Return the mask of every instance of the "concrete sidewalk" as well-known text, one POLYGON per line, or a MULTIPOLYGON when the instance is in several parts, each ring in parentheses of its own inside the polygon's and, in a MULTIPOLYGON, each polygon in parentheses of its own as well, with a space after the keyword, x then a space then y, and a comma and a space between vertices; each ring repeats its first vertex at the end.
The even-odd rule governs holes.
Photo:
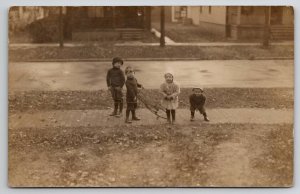
MULTIPOLYGON (((175 42, 167 39, 166 44, 168 46, 187 46, 216 47, 220 47, 225 46, 223 47, 234 46, 260 46, 263 44, 261 43, 256 43, 250 42, 246 43, 224 42, 199 42, 183 43, 175 42)), ((39 48, 41 47, 59 47, 59 43, 10 43, 8 48, 14 50, 17 49, 39 48)), ((159 43, 145 43, 138 41, 129 41, 131 42, 120 43, 116 43, 115 46, 159 46, 159 43)), ((103 45, 100 44, 95 42, 90 42, 92 43, 66 43, 65 42, 64 47, 75 47, 98 46, 102 47, 103 45)), ((283 46, 289 46, 294 45, 294 42, 289 41, 286 41, 282 42, 271 42, 270 45, 283 46)))
MULTIPOLYGON (((46 127, 55 127, 59 126, 68 127, 78 127, 83 126, 87 127, 98 126, 121 126, 125 125, 124 120, 124 114, 122 118, 110 117, 111 110, 58 110, 56 111, 45 111, 30 113, 27 112, 23 113, 10 113, 9 118, 9 128, 13 129, 31 127, 39 128, 46 127)), ((234 123, 255 124, 274 124, 293 123, 293 109, 284 109, 280 110, 270 109, 246 108, 236 108, 234 109, 208 109, 207 112, 210 119, 210 124, 234 123)), ((143 120, 134 122, 128 125, 153 125, 166 123, 166 119, 157 119, 157 117, 147 109, 137 109, 137 115, 143 120)), ((190 111, 187 109, 178 109, 176 113, 177 123, 179 125, 191 124, 190 117, 190 111)), ((204 123, 203 116, 196 112, 196 119, 193 123, 199 124, 204 123)), ((161 115, 165 116, 163 111, 161 115)))

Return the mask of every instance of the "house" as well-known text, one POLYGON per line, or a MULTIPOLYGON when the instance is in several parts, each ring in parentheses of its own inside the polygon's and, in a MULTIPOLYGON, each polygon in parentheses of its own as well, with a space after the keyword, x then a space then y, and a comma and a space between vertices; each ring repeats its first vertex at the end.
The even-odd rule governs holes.
MULTIPOLYGON (((265 11, 267 7, 269 9, 269 17, 268 22, 270 26, 271 36, 272 39, 293 39, 294 25, 294 13, 292 7, 278 6, 268 6, 270 7, 260 6, 187 6, 186 9, 179 8, 181 10, 186 10, 186 14, 181 14, 181 21, 183 16, 184 17, 191 19, 193 24, 198 26, 204 31, 229 38, 234 39, 253 39, 260 38, 264 35, 265 19, 265 11)), ((173 18, 176 18, 178 8, 175 7, 172 12, 173 18)))
POLYGON ((108 40, 121 38, 126 39, 138 39, 141 37, 144 30, 151 30, 151 7, 147 6, 115 6, 117 7, 109 6, 81 6, 79 7, 66 7, 66 18, 65 29, 68 35, 72 37, 72 40, 108 40))
POLYGON ((41 18, 47 17, 48 13, 44 8, 45 7, 35 6, 12 6, 14 7, 10 7, 9 14, 9 28, 11 32, 13 31, 20 30, 24 29, 27 25, 35 21, 36 20, 43 19, 41 18))
MULTIPOLYGON (((154 6, 156 7, 151 7, 151 22, 154 23, 160 23, 161 19, 161 7, 159 6, 154 6)), ((165 22, 173 22, 175 21, 173 17, 173 11, 174 7, 170 6, 164 6, 165 18, 165 22)))

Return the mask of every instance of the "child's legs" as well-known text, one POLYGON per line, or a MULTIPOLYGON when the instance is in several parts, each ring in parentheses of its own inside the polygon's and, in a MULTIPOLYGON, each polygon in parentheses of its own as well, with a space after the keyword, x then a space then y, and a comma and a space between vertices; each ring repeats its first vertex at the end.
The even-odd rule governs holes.
POLYGON ((207 116, 207 114, 204 106, 200 107, 198 108, 200 109, 198 109, 201 114, 205 117, 207 116))
POLYGON ((131 111, 131 103, 127 103, 126 114, 126 119, 128 119, 131 111))
POLYGON ((118 99, 116 97, 116 90, 113 86, 110 91, 113 99, 114 101, 114 112, 116 112, 118 108, 118 103, 119 105, 118 99))
POLYGON ((136 118, 136 114, 137 104, 138 103, 134 102, 133 105, 131 112, 132 112, 132 118, 136 118))
POLYGON ((195 107, 192 107, 191 105, 190 109, 191 113, 191 117, 194 117, 195 113, 195 109, 196 111, 195 107))
POLYGON ((175 109, 172 109, 171 112, 172 117, 172 121, 175 121, 176 114, 175 109))
POLYGON ((166 109, 167 120, 170 121, 171 111, 172 110, 166 109))
POLYGON ((123 109, 123 95, 122 90, 113 89, 114 91, 114 99, 117 104, 118 102, 119 108, 119 112, 121 113, 123 109))

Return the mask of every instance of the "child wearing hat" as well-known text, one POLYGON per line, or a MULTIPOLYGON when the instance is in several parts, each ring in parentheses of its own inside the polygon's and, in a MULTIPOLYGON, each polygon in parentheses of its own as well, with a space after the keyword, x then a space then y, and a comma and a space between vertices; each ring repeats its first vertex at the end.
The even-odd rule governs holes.
POLYGON ((204 94, 203 93, 203 88, 197 87, 196 87, 192 89, 193 92, 194 93, 189 96, 190 105, 191 117, 191 119, 189 120, 194 121, 195 110, 199 110, 200 113, 203 114, 204 118, 205 121, 209 121, 204 105, 205 105, 206 98, 204 94))
POLYGON ((129 119, 130 111, 132 114, 132 121, 137 121, 141 119, 136 116, 137 100, 137 98, 138 88, 142 88, 142 85, 137 82, 137 80, 134 75, 135 73, 132 67, 128 66, 125 70, 125 73, 127 77, 127 79, 125 83, 127 89, 126 96, 127 107, 126 112, 126 116, 125 123, 131 123, 131 121, 129 119))
POLYGON ((106 78, 107 86, 108 88, 111 92, 112 97, 114 101, 114 109, 112 113, 109 115, 112 116, 121 117, 123 108, 123 98, 122 89, 125 83, 125 77, 124 73, 121 69, 122 64, 123 66, 123 61, 121 58, 117 57, 114 57, 112 61, 112 68, 108 70, 106 78), (119 113, 118 111, 119 108, 119 113))
POLYGON ((163 76, 165 77, 165 82, 160 86, 160 90, 163 96, 163 98, 161 101, 162 106, 166 109, 166 111, 167 119, 168 123, 173 124, 175 123, 176 116, 176 112, 175 111, 178 107, 178 96, 180 92, 180 88, 178 84, 174 82, 174 78, 172 74, 171 73, 167 73, 163 76))

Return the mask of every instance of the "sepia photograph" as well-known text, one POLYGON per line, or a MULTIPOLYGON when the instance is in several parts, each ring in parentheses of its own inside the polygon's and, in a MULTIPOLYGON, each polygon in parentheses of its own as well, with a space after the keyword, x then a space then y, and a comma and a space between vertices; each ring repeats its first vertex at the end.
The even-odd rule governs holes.
POLYGON ((293 6, 252 6, 14 6, 9 8, 8 39, 8 186, 15 187, 185 187, 293 187, 294 183, 294 12, 293 6))

